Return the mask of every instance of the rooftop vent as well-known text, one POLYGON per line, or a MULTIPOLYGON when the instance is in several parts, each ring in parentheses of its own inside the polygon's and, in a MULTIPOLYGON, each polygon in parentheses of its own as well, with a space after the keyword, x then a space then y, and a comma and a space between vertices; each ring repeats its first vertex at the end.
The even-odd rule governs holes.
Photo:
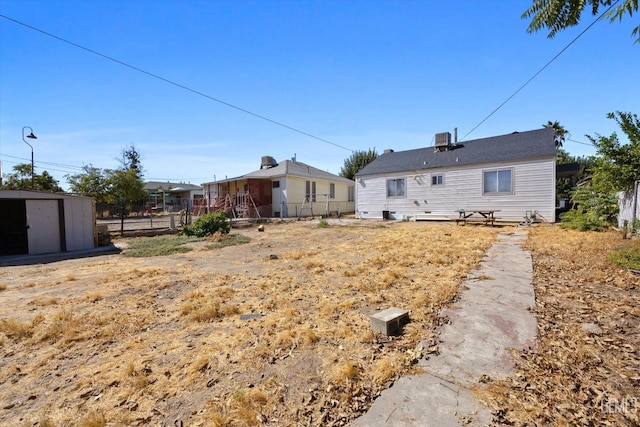
POLYGON ((385 149, 383 153, 385 154, 392 153, 395 151, 392 149, 385 149))
POLYGON ((435 151, 446 151, 450 148, 451 142, 451 133, 447 132, 442 132, 444 133, 439 133, 435 135, 435 151))
POLYGON ((261 169, 268 169, 277 166, 277 162, 275 160, 272 156, 262 156, 261 161, 261 169))

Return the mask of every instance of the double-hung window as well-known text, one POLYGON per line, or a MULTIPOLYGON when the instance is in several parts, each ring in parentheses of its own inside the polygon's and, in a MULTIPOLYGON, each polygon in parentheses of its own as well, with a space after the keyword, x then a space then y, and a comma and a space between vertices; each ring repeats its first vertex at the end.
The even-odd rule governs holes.
POLYGON ((316 202, 316 181, 306 181, 305 189, 306 191, 305 199, 309 202, 316 202))
POLYGON ((434 186, 440 186, 444 185, 444 175, 440 174, 433 174, 435 175, 431 175, 431 185, 434 186))
POLYGON ((400 178, 398 179, 391 179, 387 180, 387 197, 405 197, 405 178, 400 178))
POLYGON ((496 170, 484 171, 483 182, 484 194, 492 193, 513 193, 513 181, 512 177, 513 173, 513 169, 502 169, 496 170))

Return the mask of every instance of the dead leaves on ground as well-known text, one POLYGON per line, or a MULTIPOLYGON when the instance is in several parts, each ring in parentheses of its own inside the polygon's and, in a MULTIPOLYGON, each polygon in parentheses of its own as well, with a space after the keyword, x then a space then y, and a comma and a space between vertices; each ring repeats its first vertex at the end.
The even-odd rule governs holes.
POLYGON ((537 303, 536 311, 539 325, 539 340, 537 352, 516 353, 518 368, 515 378, 490 383, 484 392, 479 393, 482 399, 489 402, 494 409, 497 423, 518 426, 541 425, 638 425, 640 418, 640 294, 638 278, 609 262, 607 253, 619 244, 619 234, 609 233, 577 232, 550 227, 543 227, 532 230, 527 246, 532 252, 534 264, 534 281, 537 303))

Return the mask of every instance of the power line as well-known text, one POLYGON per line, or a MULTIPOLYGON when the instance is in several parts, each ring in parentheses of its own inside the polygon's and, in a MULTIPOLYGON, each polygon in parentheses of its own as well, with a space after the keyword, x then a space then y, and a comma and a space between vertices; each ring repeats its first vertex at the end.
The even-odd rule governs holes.
POLYGON ((271 123, 303 135, 334 146, 353 152, 354 150, 344 146, 340 145, 290 126, 240 107, 191 88, 135 66, 107 55, 68 40, 38 28, 1 14, 1 17, 35 31, 83 50, 141 73, 197 95, 219 103, 247 114, 271 123))
MULTIPOLYGON (((43 161, 38 161, 37 164, 43 164, 55 166, 60 167, 68 168, 76 170, 84 170, 84 167, 81 167, 77 166, 58 163, 43 161)), ((26 162, 30 162, 30 159, 24 158, 18 156, 14 156, 6 154, 2 154, 0 157, 14 158, 15 159, 22 160, 26 162)))
POLYGON ((567 138, 567 141, 569 141, 580 144, 590 146, 594 147, 592 143, 587 143, 579 141, 574 140, 569 138, 567 138))
POLYGON ((610 7, 597 18, 579 34, 558 53, 541 68, 528 80, 514 92, 504 101, 465 135, 459 141, 463 141, 465 138, 479 127, 494 114, 499 110, 514 97, 532 81, 544 70, 562 54, 574 43, 614 7, 620 0, 616 0, 610 7))
MULTIPOLYGON (((51 171, 60 172, 68 174, 72 172, 68 170, 64 170, 48 167, 46 169, 39 165, 39 162, 35 162, 34 165, 34 169, 44 169, 48 172, 51 171)), ((30 163, 21 163, 13 161, 5 161, 5 163, 15 165, 24 164, 28 164, 30 167, 30 163)), ((27 161, 30 162, 30 160, 27 161)))

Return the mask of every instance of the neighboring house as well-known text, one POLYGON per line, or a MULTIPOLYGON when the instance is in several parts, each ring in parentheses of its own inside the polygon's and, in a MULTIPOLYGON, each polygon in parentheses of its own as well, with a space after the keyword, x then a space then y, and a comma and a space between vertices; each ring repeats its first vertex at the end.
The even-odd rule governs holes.
POLYGON ((159 211, 176 212, 183 210, 191 211, 195 205, 199 204, 203 197, 203 190, 201 186, 185 183, 176 183, 152 181, 144 183, 144 187, 149 195, 148 204, 147 208, 151 209, 155 212, 159 211))
POLYGON ((456 218, 459 210, 501 210, 495 215, 500 221, 521 222, 528 213, 537 214, 536 218, 541 221, 555 222, 555 211, 556 153, 553 130, 547 128, 451 144, 451 136, 448 132, 436 135, 436 146, 399 152, 388 150, 356 174, 356 216, 360 218, 439 219, 456 218))
POLYGON ((93 198, 68 195, 64 194, 19 190, 1 190, 0 195, 0 255, 44 254, 92 249, 98 246, 97 237, 95 202, 93 198))
POLYGON ((354 199, 354 181, 329 173, 292 159, 277 163, 272 156, 263 156, 260 169, 242 176, 201 184, 204 188, 205 209, 211 212, 223 210, 231 217, 291 217, 353 213, 355 208, 354 199))

